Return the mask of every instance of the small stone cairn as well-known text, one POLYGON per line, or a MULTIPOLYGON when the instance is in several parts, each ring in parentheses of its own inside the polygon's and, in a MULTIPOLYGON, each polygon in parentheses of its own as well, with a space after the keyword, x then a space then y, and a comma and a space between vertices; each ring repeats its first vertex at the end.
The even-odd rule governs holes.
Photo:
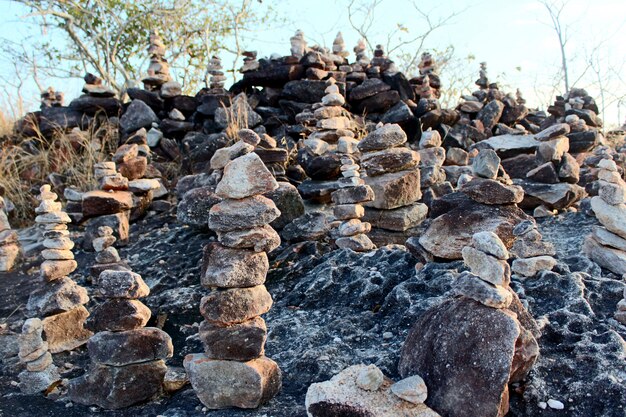
POLYGON ((276 395, 281 387, 281 374, 277 364, 263 354, 267 333, 265 322, 260 316, 271 309, 272 299, 264 285, 269 265, 266 253, 276 248, 280 243, 280 237, 269 224, 281 214, 273 201, 261 195, 279 188, 278 184, 256 153, 247 153, 235 158, 224 167, 223 175, 214 192, 224 200, 210 208, 209 227, 218 233, 218 243, 211 243, 205 246, 201 281, 203 287, 212 290, 201 299, 200 311, 205 320, 200 326, 199 335, 205 347, 205 353, 187 355, 183 363, 191 383, 202 403, 209 409, 219 409, 232 407, 245 408, 256 408, 276 395))
POLYGON ((83 87, 82 92, 91 97, 102 97, 107 98, 115 96, 115 92, 111 89, 104 85, 103 80, 93 74, 87 73, 83 78, 85 82, 83 87))
POLYGON ((96 253, 95 263, 90 269, 90 275, 96 280, 104 270, 111 270, 120 271, 125 270, 129 271, 130 269, 126 263, 122 261, 118 252, 113 246, 116 240, 111 227, 107 226, 100 226, 98 229, 98 236, 91 242, 96 253))
POLYGON ((464 262, 469 268, 471 272, 464 272, 460 274, 455 283, 455 291, 459 294, 477 301, 486 306, 499 309, 508 307, 512 301, 512 295, 509 288, 511 274, 511 270, 508 263, 509 253, 505 245, 495 233, 486 231, 477 233, 472 236, 471 246, 463 247, 462 254, 464 262))
MULTIPOLYGON (((420 172, 418 165, 420 158, 419 153, 406 147, 407 136, 400 126, 396 124, 379 124, 375 131, 371 132, 359 142, 357 147, 361 154, 360 165, 367 175, 363 178, 366 184, 373 190, 374 200, 364 203, 366 210, 365 220, 371 223, 373 227, 383 229, 388 231, 403 232, 418 225, 426 218, 427 208, 424 204, 416 202, 423 196, 420 189, 420 172)), ((390 243, 384 235, 379 241, 374 240, 378 245, 390 243)), ((403 236, 402 244, 408 236, 403 236)))
POLYGON ((142 81, 144 84, 144 88, 149 91, 157 91, 161 89, 161 86, 172 80, 169 71, 169 65, 165 57, 166 49, 162 39, 159 35, 157 30, 152 30, 149 36, 149 43, 148 52, 150 59, 150 63, 147 72, 147 76, 142 81))
POLYGON ((586 255, 600 266, 620 275, 626 274, 626 184, 618 171, 618 167, 614 160, 608 159, 602 159, 598 164, 598 179, 599 185, 598 196, 592 197, 591 202, 592 209, 602 226, 595 226, 591 235, 587 236, 583 245, 583 251, 586 255))
POLYGON ((418 92, 421 98, 430 99, 434 98, 439 99, 441 94, 440 90, 441 84, 437 71, 438 67, 434 58, 429 52, 425 52, 421 55, 421 59, 418 68, 421 76, 417 77, 417 82, 420 87, 418 92))
POLYGON ((242 73, 259 70, 260 65, 257 59, 257 51, 244 51, 242 55, 243 55, 243 66, 238 70, 242 73))
POLYGON ((420 171, 420 185, 423 195, 424 202, 428 205, 436 198, 453 191, 453 187, 450 183, 446 181, 446 173, 442 167, 446 160, 446 150, 442 146, 442 139, 440 133, 436 130, 429 129, 422 133, 419 143, 419 153, 420 157, 419 161, 420 171))
POLYGON ((371 187, 367 186, 360 177, 359 166, 353 158, 348 155, 341 156, 342 165, 341 170, 343 177, 338 180, 340 189, 331 194, 332 199, 335 204, 333 208, 333 212, 336 219, 341 221, 338 227, 337 232, 339 236, 334 243, 340 248, 348 248, 358 252, 363 252, 375 249, 375 246, 367 235, 371 230, 371 224, 360 220, 365 215, 362 203, 372 201, 374 194, 371 187))
POLYGON ((356 61, 350 66, 350 70, 346 76, 346 80, 358 83, 364 82, 367 78, 366 70, 369 68, 370 62, 370 58, 366 55, 367 47, 366 43, 364 39, 360 39, 357 44, 353 49, 356 56, 356 61))
POLYGON ((131 171, 137 174, 142 173, 135 165, 144 164, 138 156, 138 147, 134 144, 122 159, 118 159, 121 163, 120 172, 118 172, 116 163, 112 161, 98 163, 94 165, 94 175, 99 185, 99 189, 86 192, 82 194, 82 213, 85 220, 85 236, 83 250, 93 250, 92 242, 97 236, 99 226, 106 226, 111 227, 117 240, 118 246, 128 244, 129 232, 130 212, 134 205, 132 193, 128 191, 129 185, 128 179, 124 174, 130 174, 131 171), (132 163, 134 168, 130 168, 132 163))
POLYGON ((554 246, 549 242, 543 241, 541 233, 537 230, 537 226, 534 220, 527 220, 520 223, 513 228, 513 234, 516 239, 511 248, 511 254, 517 258, 513 260, 511 268, 513 273, 526 277, 530 277, 535 275, 542 270, 550 270, 558 263, 553 257, 556 253, 554 246))
POLYGON ((10 223, 9 223, 6 211, 6 203, 3 197, 0 195, 0 272, 6 272, 11 270, 14 266, 20 254, 20 247, 17 232, 11 229, 10 223))
MULTIPOLYGON (((150 317, 150 310, 137 299, 148 296, 150 291, 140 275, 128 270, 104 270, 97 279, 97 295, 106 300, 96 308, 89 325, 97 333, 89 339, 87 347, 91 363, 89 370, 86 374, 70 381, 68 395, 72 401, 87 405, 96 405, 106 409, 121 409, 150 399, 161 394, 164 377, 167 369, 164 360, 173 356, 173 348, 170 336, 158 328, 144 327, 150 317)), ((105 238, 95 243, 104 245, 111 240, 105 238)))
MULTIPOLYGON (((225 75, 224 75, 222 63, 220 58, 215 55, 211 57, 207 66, 206 75, 208 79, 208 85, 210 90, 216 92, 223 92, 226 79, 225 75)), ((255 58, 257 53, 254 53, 255 58)), ((249 72, 252 69, 248 69, 249 72)), ((245 66, 245 59, 244 64, 245 66)))
POLYGON ((61 209, 61 203, 56 201, 58 194, 51 192, 50 186, 46 184, 40 188, 40 194, 38 198, 41 202, 35 211, 37 215, 35 222, 44 228, 44 236, 42 256, 44 260, 40 267, 40 276, 44 285, 32 292, 27 305, 27 309, 30 314, 42 317, 43 331, 50 350, 53 353, 71 350, 85 343, 92 334, 84 328, 84 323, 89 314, 84 306, 89 300, 86 289, 76 284, 68 275, 78 267, 72 252, 74 244, 70 238, 67 224, 71 222, 70 217, 61 209))
POLYGON ((42 109, 50 107, 62 107, 64 100, 64 95, 62 92, 56 91, 51 87, 48 87, 48 89, 42 92, 40 96, 41 102, 40 108, 42 109))
POLYGON ((29 395, 37 394, 48 389, 52 385, 61 380, 58 369, 53 363, 52 356, 49 350, 48 343, 42 339, 43 325, 40 319, 36 318, 30 318, 25 321, 22 327, 22 332, 19 338, 19 360, 26 366, 26 370, 22 371, 19 375, 19 387, 22 393, 29 395))
POLYGON ((307 43, 304 38, 304 34, 302 30, 297 30, 293 37, 290 38, 291 48, 291 55, 295 58, 300 59, 308 52, 307 43))

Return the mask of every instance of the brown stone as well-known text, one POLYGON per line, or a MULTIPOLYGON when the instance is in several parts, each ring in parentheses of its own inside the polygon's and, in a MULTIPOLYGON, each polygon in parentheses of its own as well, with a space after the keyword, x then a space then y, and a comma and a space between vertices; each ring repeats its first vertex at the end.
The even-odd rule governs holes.
POLYGON ((170 358, 173 354, 173 347, 171 339, 169 335, 160 329, 151 327, 119 332, 102 331, 90 338, 87 346, 91 362, 97 364, 116 366, 126 366, 132 364, 170 358))
POLYGON ((96 190, 83 193, 83 215, 86 217, 92 217, 118 213, 132 208, 133 206, 132 193, 121 191, 109 192, 96 190))
POLYGON ((421 198, 420 179, 420 173, 418 169, 403 171, 395 173, 386 174, 374 177, 366 177, 364 182, 372 188, 375 197, 373 201, 363 204, 367 207, 371 207, 379 209, 393 209, 411 204, 415 202, 421 198))
POLYGON ((226 288, 253 287, 264 283, 269 266, 267 255, 265 252, 257 252, 247 249, 238 249, 226 247, 219 243, 209 243, 204 248, 203 262, 201 276, 201 284, 206 287, 213 287, 226 288))
POLYGON ((252 319, 239 324, 227 325, 204 321, 200 324, 199 331, 199 338, 204 344, 206 356, 211 359, 246 361, 260 357, 264 354, 264 346, 267 336, 267 329, 264 320, 258 316, 252 319))
POLYGON ((132 181, 144 177, 147 170, 147 158, 142 156, 138 156, 117 165, 117 169, 119 173, 120 173, 130 181, 132 181))
POLYGON ((89 313, 83 305, 74 309, 58 314, 47 317, 42 320, 45 337, 48 343, 49 349, 51 353, 57 353, 65 351, 70 351, 86 343, 93 333, 85 328, 85 322, 89 315, 89 313))
POLYGON ((210 293, 201 299, 200 310, 202 315, 207 321, 212 322, 226 324, 232 324, 241 323, 268 312, 272 305, 272 300, 271 296, 263 284, 258 286, 247 288, 237 288, 222 290, 215 290, 210 293))
POLYGON ((94 332, 111 331, 115 332, 132 330, 144 327, 150 319, 151 315, 150 309, 141 302, 137 300, 119 299, 110 299, 105 301, 94 309, 86 323, 86 327, 94 332))
POLYGON ((269 225, 264 225, 264 226, 243 230, 236 230, 229 232, 218 233, 218 240, 225 246, 233 248, 245 248, 254 250, 256 252, 270 252, 277 248, 280 244, 280 237, 276 231, 269 225))

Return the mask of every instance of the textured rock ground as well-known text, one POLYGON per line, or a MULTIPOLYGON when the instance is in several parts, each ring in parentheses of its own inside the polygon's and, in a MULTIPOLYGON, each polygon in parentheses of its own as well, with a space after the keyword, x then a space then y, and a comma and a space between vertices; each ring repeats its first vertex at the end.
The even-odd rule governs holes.
MULTIPOLYGON (((306 390, 311 383, 327 380, 347 367, 359 363, 374 363, 393 379, 398 380, 397 363, 402 345, 412 324, 427 308, 448 298, 455 276, 464 268, 462 262, 430 264, 416 274, 414 258, 399 247, 382 248, 365 255, 343 250, 329 252, 323 243, 305 243, 287 248, 283 246, 271 254, 267 288, 274 298, 274 308, 265 316, 269 331, 266 354, 276 360, 283 371, 283 391, 259 410, 223 410, 206 413, 189 384, 171 396, 149 404, 119 411, 106 411, 75 405, 68 408, 63 397, 56 401, 39 396, 23 396, 12 383, 20 370, 15 356, 3 359, 0 368, 0 415, 23 417, 35 415, 72 417, 90 415, 187 417, 205 415, 216 417, 305 416, 304 401, 306 390)), ((567 214, 560 217, 540 220, 539 228, 545 239, 555 244, 559 263, 553 271, 522 280, 514 274, 511 285, 540 325, 543 335, 539 340, 541 355, 526 384, 512 387, 510 416, 573 416, 624 417, 626 401, 626 366, 625 347, 626 327, 619 325, 612 317, 624 287, 620 277, 603 271, 580 255, 582 240, 598 221, 582 214, 567 214), (540 403, 552 399, 563 402, 565 410, 540 409, 540 403)), ((173 215, 157 215, 132 226, 130 244, 120 250, 120 254, 151 288, 151 295, 144 300, 154 314, 148 326, 161 327, 172 336, 175 354, 167 365, 181 366, 184 355, 202 350, 196 327, 202 320, 198 311, 201 246, 215 238, 176 223, 173 215)), ((0 275, 0 321, 8 320, 9 325, 24 318, 24 304, 37 282, 26 275, 38 263, 31 260, 13 273, 0 275)), ((80 375, 89 362, 83 347, 73 354, 55 355, 55 361, 66 379, 80 375)), ((94 288, 84 281, 95 254, 78 251, 76 258, 81 267, 77 281, 91 292, 94 288)), ((10 339, 0 353, 10 350, 10 339)))

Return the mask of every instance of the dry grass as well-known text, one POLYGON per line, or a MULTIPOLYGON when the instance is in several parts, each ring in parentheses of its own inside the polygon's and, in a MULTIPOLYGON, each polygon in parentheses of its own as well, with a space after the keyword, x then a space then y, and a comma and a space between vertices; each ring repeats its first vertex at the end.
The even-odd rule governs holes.
POLYGON ((28 138, 14 138, 13 143, 6 141, 0 146, 0 187, 4 188, 6 198, 12 201, 16 208, 13 221, 17 227, 30 224, 34 218, 34 209, 38 204, 36 197, 38 187, 45 183, 49 183, 51 174, 63 175, 64 185, 76 187, 81 190, 95 189, 96 184, 93 174, 93 165, 105 159, 106 155, 114 149, 117 143, 117 130, 108 123, 103 123, 98 126, 93 126, 86 132, 57 132, 52 139, 45 139, 41 134, 28 138))
POLYGON ((239 130, 248 128, 248 106, 245 98, 241 98, 238 96, 233 101, 230 107, 226 107, 223 103, 222 106, 226 114, 228 124, 224 131, 231 142, 236 142, 238 139, 237 134, 239 130))

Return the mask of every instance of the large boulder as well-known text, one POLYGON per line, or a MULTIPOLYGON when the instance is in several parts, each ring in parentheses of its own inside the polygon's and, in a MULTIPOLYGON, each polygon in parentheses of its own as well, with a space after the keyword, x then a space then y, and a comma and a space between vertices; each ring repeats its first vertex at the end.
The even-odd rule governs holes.
POLYGON ((401 353, 398 369, 401 376, 421 375, 428 388, 427 405, 444 416, 457 417, 501 417, 507 414, 509 407, 509 383, 521 380, 538 357, 538 345, 532 334, 521 325, 517 318, 517 314, 510 310, 490 308, 468 298, 462 297, 448 300, 431 308, 422 315, 410 331, 401 353))

